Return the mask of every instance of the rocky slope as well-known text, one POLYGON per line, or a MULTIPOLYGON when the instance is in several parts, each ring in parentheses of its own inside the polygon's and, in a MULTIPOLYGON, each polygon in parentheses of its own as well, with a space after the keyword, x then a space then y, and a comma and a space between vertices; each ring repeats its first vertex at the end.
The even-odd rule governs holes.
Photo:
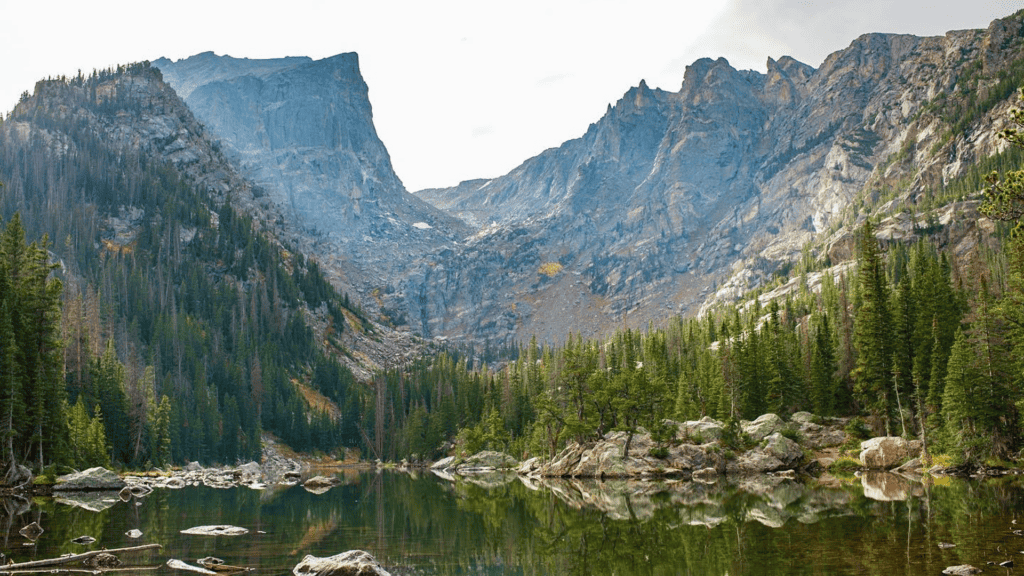
POLYGON ((880 213, 914 209, 927 195, 965 172, 973 163, 1002 149, 996 134, 1015 93, 1007 81, 1020 74, 1023 42, 1020 14, 993 22, 987 30, 954 31, 938 38, 872 33, 854 40, 848 48, 830 55, 817 70, 788 57, 768 61, 767 74, 733 69, 724 59, 701 59, 688 67, 679 92, 651 89, 644 83, 630 90, 582 137, 546 151, 498 179, 467 181, 454 188, 422 191, 420 196, 480 227, 466 246, 442 256, 412 275, 401 288, 424 334, 466 333, 501 338, 559 338, 569 329, 591 334, 612 326, 643 325, 671 313, 693 313, 729 278, 742 289, 756 286, 781 266, 796 259, 805 243, 820 242, 844 225, 856 225, 853 205, 873 206, 878 197, 892 196, 880 213), (540 265, 556 261, 557 273, 542 273, 540 265))
POLYGON ((281 213, 280 225, 300 230, 305 252, 317 256, 345 287, 367 295, 371 288, 384 286, 391 277, 424 253, 445 247, 469 233, 466 225, 408 193, 392 168, 390 158, 373 125, 367 86, 360 75, 357 54, 347 53, 316 61, 305 58, 250 60, 204 53, 177 62, 161 59, 153 62, 198 118, 209 127, 226 153, 281 213))

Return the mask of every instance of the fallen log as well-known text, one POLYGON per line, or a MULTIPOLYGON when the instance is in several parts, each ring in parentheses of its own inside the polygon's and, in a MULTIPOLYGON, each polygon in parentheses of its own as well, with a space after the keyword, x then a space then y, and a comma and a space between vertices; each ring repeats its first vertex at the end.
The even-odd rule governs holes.
POLYGON ((162 548, 162 545, 156 543, 131 547, 103 550, 98 550, 77 554, 66 555, 56 558, 9 564, 5 566, 0 566, 0 574, 3 574, 27 569, 51 566, 55 566, 84 560, 103 553, 114 554, 147 550, 152 549, 162 548))

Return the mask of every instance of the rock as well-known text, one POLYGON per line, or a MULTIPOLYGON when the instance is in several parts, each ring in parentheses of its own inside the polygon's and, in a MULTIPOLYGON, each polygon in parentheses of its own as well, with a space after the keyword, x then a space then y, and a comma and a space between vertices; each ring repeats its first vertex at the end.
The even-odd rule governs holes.
POLYGON ((541 470, 544 477, 568 477, 571 471, 576 467, 587 447, 576 442, 571 442, 545 466, 541 470))
POLYGON ((894 469, 895 472, 904 473, 918 473, 922 470, 923 466, 919 458, 915 457, 894 469))
POLYGON ((36 540, 44 531, 41 527, 37 522, 32 522, 19 530, 19 534, 26 538, 30 540, 36 540))
POLYGON ((429 467, 432 469, 443 470, 449 467, 452 463, 456 461, 456 456, 449 456, 439 460, 429 467))
POLYGON ((803 451, 797 443, 783 436, 779 433, 774 433, 766 438, 766 443, 762 450, 767 454, 777 459, 788 467, 793 467, 802 461, 804 457, 803 451))
POLYGON ((101 467, 95 467, 83 471, 58 477, 53 489, 55 491, 77 491, 110 490, 119 491, 127 485, 115 472, 101 467))
POLYGON ((906 439, 898 437, 877 437, 861 442, 860 461, 869 469, 890 469, 896 466, 907 458, 909 453, 906 439))
POLYGON ((724 429, 725 424, 706 416, 699 421, 689 421, 678 424, 678 436, 685 442, 690 442, 698 444, 703 444, 721 439, 724 429))
POLYGON ((85 565, 92 568, 118 568, 121 564, 120 558, 108 552, 101 552, 101 553, 86 559, 82 562, 85 565))
POLYGON ((714 468, 702 468, 704 469, 697 470, 693 472, 691 477, 693 481, 708 484, 713 484, 717 482, 718 476, 718 471, 714 468))
POLYGON ((532 457, 522 462, 516 471, 521 475, 531 475, 537 472, 541 467, 543 463, 543 459, 539 457, 532 457))
POLYGON ((783 462, 759 449, 755 449, 739 455, 735 460, 727 462, 726 467, 727 474, 734 475, 740 475, 761 474, 767 472, 788 468, 783 462))
POLYGON ((244 528, 227 525, 206 525, 191 528, 179 531, 181 534, 215 536, 235 536, 247 534, 248 530, 244 528))
POLYGON ((768 413, 759 417, 752 422, 743 425, 743 432, 750 436, 752 440, 759 441, 770 435, 780 431, 785 427, 785 423, 777 414, 768 413))
POLYGON ((338 484, 338 480, 335 478, 330 478, 318 475, 307 480, 302 486, 308 491, 315 494, 323 494, 338 484))
POLYGON ((309 555, 305 556, 301 562, 293 568, 292 573, 296 576, 391 576, 388 572, 381 567, 374 557, 365 551, 357 550, 352 550, 337 555, 325 558, 320 558, 309 555))
POLYGON ((951 566, 944 569, 942 573, 951 576, 969 576, 980 573, 981 569, 974 567, 973 565, 963 565, 951 566))
POLYGON ((803 424, 808 423, 812 423, 817 418, 814 414, 804 411, 793 413, 793 415, 790 418, 791 422, 803 424))
POLYGON ((493 451, 483 451, 466 458, 455 466, 455 471, 461 474, 479 472, 488 472, 498 470, 513 470, 519 466, 519 462, 513 457, 504 453, 493 451))

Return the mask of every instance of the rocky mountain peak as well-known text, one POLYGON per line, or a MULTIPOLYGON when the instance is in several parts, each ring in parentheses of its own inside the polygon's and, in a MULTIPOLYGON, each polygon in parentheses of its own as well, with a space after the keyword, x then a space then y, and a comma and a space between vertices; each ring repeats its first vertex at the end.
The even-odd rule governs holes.
POLYGON ((355 294, 386 284, 386 279, 412 259, 469 234, 465 224, 409 194, 395 173, 389 155, 374 128, 368 88, 361 75, 357 53, 346 53, 314 61, 307 58, 249 60, 201 55, 173 62, 162 58, 155 63, 195 113, 219 139, 226 152, 284 214, 283 225, 296 231, 295 241, 306 244, 307 252, 318 257, 339 281, 344 279, 355 294))

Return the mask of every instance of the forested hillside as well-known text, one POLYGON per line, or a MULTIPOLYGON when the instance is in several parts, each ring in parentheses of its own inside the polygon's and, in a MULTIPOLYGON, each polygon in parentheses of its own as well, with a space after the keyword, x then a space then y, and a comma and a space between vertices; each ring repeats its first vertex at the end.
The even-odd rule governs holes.
POLYGON ((299 450, 326 449, 359 443, 357 421, 364 393, 349 371, 324 353, 345 354, 336 337, 353 326, 369 328, 360 310, 329 286, 316 265, 280 245, 235 206, 235 198, 252 193, 224 174, 232 169, 202 136, 202 129, 154 69, 143 63, 81 76, 41 81, 0 125, 0 223, 6 224, 0 254, 0 336, 3 346, 0 406, 5 470, 29 461, 36 470, 52 464, 146 466, 188 461, 223 462, 259 458, 261 430, 271 431, 299 450), (312 385, 338 405, 341 413, 311 412, 300 388, 312 385), (309 322, 314 316, 327 325, 322 343, 315 338, 309 322))

